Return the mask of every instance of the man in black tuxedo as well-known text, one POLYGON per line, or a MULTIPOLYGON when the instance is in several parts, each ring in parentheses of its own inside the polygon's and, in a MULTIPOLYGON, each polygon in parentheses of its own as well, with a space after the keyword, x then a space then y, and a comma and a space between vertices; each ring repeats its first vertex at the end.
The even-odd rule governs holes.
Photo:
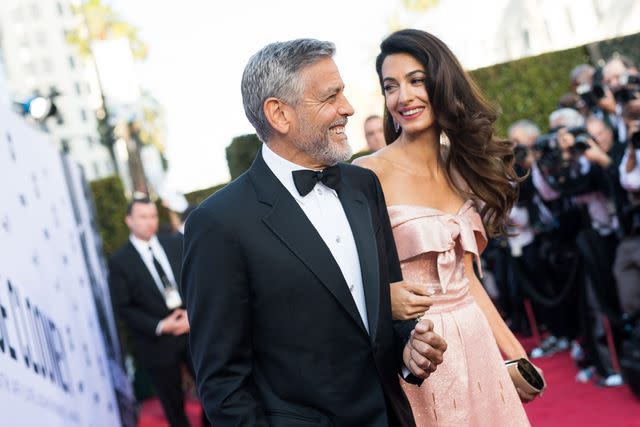
POLYGON ((409 339, 416 322, 392 323, 389 283, 403 280, 381 187, 373 172, 339 163, 352 155, 343 129, 354 110, 344 96, 342 79, 333 60, 334 44, 306 39, 268 45, 251 58, 245 70, 241 84, 246 114, 265 144, 248 172, 202 203, 189 217, 186 225, 182 288, 192 328, 190 342, 199 391, 207 415, 214 426, 280 426, 414 426, 414 418, 399 383, 399 373, 416 384, 429 375, 442 360, 445 342, 432 332, 433 325, 422 321, 409 339))
POLYGON ((129 241, 109 259, 109 282, 114 308, 117 314, 127 326, 134 344, 134 354, 140 366, 147 370, 171 426, 189 426, 185 412, 181 378, 181 364, 192 370, 188 346, 189 322, 178 290, 182 258, 182 235, 156 236, 158 228, 158 215, 156 206, 150 199, 134 199, 128 206, 126 220, 131 233, 129 241))

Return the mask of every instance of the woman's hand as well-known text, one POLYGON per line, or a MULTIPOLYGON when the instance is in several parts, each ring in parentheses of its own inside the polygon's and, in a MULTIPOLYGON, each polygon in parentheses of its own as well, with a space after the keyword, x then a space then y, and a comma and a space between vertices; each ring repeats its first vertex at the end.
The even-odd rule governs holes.
POLYGON ((391 296, 392 316, 394 320, 410 320, 423 316, 433 303, 430 293, 426 286, 405 281, 390 284, 391 296))
MULTIPOLYGON (((526 352, 517 339, 514 337, 507 342, 508 343, 502 345, 501 351, 505 356, 507 360, 517 360, 523 358, 530 361, 526 352)), ((516 387, 517 392, 520 399, 523 403, 528 403, 532 401, 536 398, 542 396, 544 390, 537 394, 531 394, 516 387)), ((544 379, 543 371, 532 363, 534 367, 544 379)))
MULTIPOLYGON (((544 393, 544 389, 539 393, 535 394, 531 394, 524 391, 519 388, 516 388, 518 395, 520 398, 521 402, 526 403, 528 403, 534 400, 538 397, 542 397, 543 393, 544 393)), ((540 375, 540 376, 544 378, 543 373, 543 371, 539 368, 537 366, 533 365, 540 375)))

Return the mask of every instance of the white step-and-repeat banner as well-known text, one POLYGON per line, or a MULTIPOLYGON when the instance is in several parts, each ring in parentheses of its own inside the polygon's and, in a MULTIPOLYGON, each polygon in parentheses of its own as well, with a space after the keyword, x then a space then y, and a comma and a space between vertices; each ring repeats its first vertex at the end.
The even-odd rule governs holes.
POLYGON ((0 426, 61 426, 121 426, 119 401, 131 399, 131 388, 122 372, 116 331, 110 304, 99 240, 96 236, 89 193, 78 166, 60 156, 48 135, 35 129, 13 113, 3 101, 0 105, 0 426))

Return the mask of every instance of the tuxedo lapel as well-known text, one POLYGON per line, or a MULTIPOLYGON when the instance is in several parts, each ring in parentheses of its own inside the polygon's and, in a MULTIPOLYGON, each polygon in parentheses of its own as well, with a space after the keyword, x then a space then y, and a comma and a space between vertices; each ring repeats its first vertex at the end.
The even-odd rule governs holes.
MULTIPOLYGON (((328 248, 315 228, 309 220, 293 197, 271 172, 259 153, 249 172, 257 192, 260 201, 273 207, 262 219, 265 224, 287 247, 294 255, 302 261, 336 299, 339 304, 359 326, 365 334, 366 329, 340 269, 328 248)), ((281 273, 286 275, 286 270, 281 273)))
POLYGON ((153 294, 161 298, 164 304, 164 298, 150 272, 140 254, 130 241, 128 243, 129 250, 131 253, 131 259, 137 266, 139 270, 143 276, 146 280, 141 285, 145 287, 149 294, 153 294))
POLYGON ((376 240, 369 207, 366 199, 363 194, 354 190, 344 179, 339 193, 339 197, 350 225, 357 248, 364 290, 370 335, 373 342, 376 335, 378 322, 380 286, 378 253, 376 240))
POLYGON ((179 284, 180 280, 179 280, 181 273, 181 254, 176 252, 175 244, 165 243, 160 239, 160 244, 164 251, 172 271, 174 278, 179 289, 180 288, 179 284))

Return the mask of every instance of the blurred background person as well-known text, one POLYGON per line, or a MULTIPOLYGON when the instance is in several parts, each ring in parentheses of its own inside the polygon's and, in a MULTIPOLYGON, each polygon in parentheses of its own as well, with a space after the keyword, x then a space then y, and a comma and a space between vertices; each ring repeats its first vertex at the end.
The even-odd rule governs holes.
POLYGON ((601 84, 604 89, 604 95, 597 104, 607 116, 612 126, 616 131, 618 141, 624 144, 627 139, 627 133, 625 124, 622 115, 622 110, 625 104, 630 101, 632 95, 628 89, 628 83, 634 84, 634 79, 630 79, 629 76, 637 76, 638 71, 632 62, 623 56, 618 55, 608 60, 602 70, 602 80, 601 84))
POLYGON ((384 138, 383 121, 382 117, 375 115, 371 115, 365 120, 364 125, 364 130, 365 138, 367 143, 368 149, 370 153, 375 152, 387 145, 384 138))
POLYGON ((549 308, 540 300, 544 297, 533 298, 539 295, 549 298, 556 294, 551 278, 547 270, 546 259, 540 256, 541 244, 539 234, 546 230, 541 218, 546 217, 547 223, 551 223, 550 214, 537 194, 530 171, 535 165, 535 143, 540 134, 539 127, 529 120, 520 120, 511 125, 508 131, 509 139, 514 145, 515 168, 518 175, 526 178, 521 182, 518 200, 510 212, 511 235, 508 239, 510 252, 504 256, 514 272, 511 277, 512 311, 520 322, 525 322, 523 296, 527 296, 532 301, 539 320, 550 333, 530 354, 534 358, 567 349, 569 344, 567 336, 572 335, 566 330, 568 323, 564 319, 566 315, 563 306, 557 304, 549 308))
MULTIPOLYGON (((621 314, 612 268, 616 248, 618 241, 619 223, 611 196, 611 181, 604 169, 612 163, 611 159, 586 131, 584 118, 576 111, 571 109, 559 109, 550 115, 549 122, 552 132, 540 138, 535 146, 540 153, 536 168, 532 172, 537 191, 549 206, 559 225, 557 229, 561 233, 566 244, 577 252, 584 272, 576 283, 580 304, 581 334, 586 354, 583 366, 587 368, 593 365, 603 380, 603 385, 619 385, 622 378, 615 372, 611 349, 607 347, 607 326, 604 319, 615 326, 621 314)), ((614 326, 612 335, 615 347, 619 347, 620 333, 614 326)))
MULTIPOLYGON (((182 235, 157 236, 158 224, 158 212, 155 204, 149 198, 133 199, 128 206, 125 221, 131 233, 128 242, 109 258, 109 283, 115 312, 130 331, 135 357, 139 367, 147 371, 159 398, 168 421, 172 427, 184 427, 189 425, 184 408, 185 399, 182 384, 182 369, 183 365, 194 375, 187 344, 190 327, 179 290, 179 284, 182 260, 182 235)), ((203 412, 203 420, 206 426, 206 420, 203 412)))
POLYGON ((621 306, 625 315, 631 319, 640 317, 640 161, 640 108, 635 104, 627 107, 622 114, 626 123, 629 137, 624 156, 621 161, 619 166, 620 184, 627 193, 629 204, 622 216, 626 231, 625 236, 618 247, 614 268, 614 272, 618 286, 621 306))

